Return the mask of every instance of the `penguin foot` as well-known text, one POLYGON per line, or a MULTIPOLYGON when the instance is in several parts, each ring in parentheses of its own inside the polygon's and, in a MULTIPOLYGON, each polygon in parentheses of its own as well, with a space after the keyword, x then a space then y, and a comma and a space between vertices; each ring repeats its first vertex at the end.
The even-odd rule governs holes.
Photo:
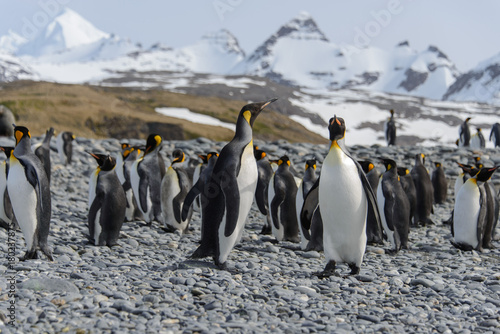
POLYGON ((335 270, 336 266, 336 262, 332 260, 330 260, 325 267, 325 269, 321 272, 317 272, 312 275, 319 277, 318 278, 320 279, 327 278, 333 275, 334 276, 340 276, 335 270))
POLYGON ((227 264, 226 262, 222 263, 221 263, 217 260, 218 259, 214 257, 214 261, 219 270, 221 270, 228 271, 227 264))
POLYGON ((352 271, 348 274, 351 275, 355 275, 359 274, 360 270, 360 267, 358 266, 354 263, 350 264, 348 264, 348 265, 351 270, 352 271))
POLYGON ((176 229, 173 227, 169 225, 164 225, 160 228, 167 233, 175 233, 176 229))
POLYGON ((32 251, 26 251, 26 252, 23 257, 20 258, 20 261, 23 261, 31 259, 38 259, 38 255, 36 250, 32 251))
POLYGON ((389 249, 385 250, 385 252, 386 254, 394 256, 395 255, 399 252, 398 251, 397 249, 389 249))
POLYGON ((490 242, 488 243, 484 245, 483 244, 483 248, 492 249, 496 249, 496 246, 495 246, 490 242))
POLYGON ((194 259, 198 259, 207 257, 211 256, 215 256, 215 251, 212 249, 207 249, 207 248, 200 245, 193 253, 189 258, 194 259))
POLYGON ((270 226, 266 225, 264 225, 260 233, 260 234, 265 235, 270 235, 272 232, 272 230, 270 226))

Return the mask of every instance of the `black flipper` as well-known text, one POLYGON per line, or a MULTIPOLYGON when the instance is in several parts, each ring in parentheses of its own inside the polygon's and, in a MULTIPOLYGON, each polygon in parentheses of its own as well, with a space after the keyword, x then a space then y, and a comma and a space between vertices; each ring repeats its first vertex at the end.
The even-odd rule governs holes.
POLYGON ((22 158, 18 158, 19 161, 24 168, 25 172, 25 175, 29 183, 30 183, 37 193, 37 194, 42 211, 43 211, 43 198, 40 184, 39 183, 38 175, 34 167, 30 164, 26 164, 26 163, 22 158))
POLYGON ((224 173, 224 177, 221 179, 220 186, 225 198, 226 216, 226 222, 225 229, 224 233, 225 237, 229 237, 234 232, 238 220, 240 203, 240 196, 238 184, 236 175, 231 175, 227 173, 224 173))
POLYGON ((301 210, 300 217, 300 221, 302 228, 308 231, 310 230, 314 213, 319 205, 319 185, 320 177, 318 177, 316 181, 304 199, 304 202, 301 210))
MULTIPOLYGON (((280 206, 282 205, 285 198, 285 194, 283 190, 284 189, 277 189, 275 185, 274 191, 275 190, 274 198, 272 199, 270 208, 271 212, 272 222, 275 228, 278 230, 280 229, 279 222, 279 214, 280 206)), ((273 180, 275 181, 276 179, 276 175, 273 180)))
POLYGON ((149 185, 149 179, 146 174, 139 169, 140 165, 136 168, 138 168, 139 180, 139 205, 140 205, 143 212, 147 212, 148 208, 147 201, 147 192, 149 185))
POLYGON ((485 232, 487 216, 487 198, 486 193, 484 187, 484 185, 480 185, 482 186, 479 186, 480 194, 480 209, 478 217, 477 228, 477 234, 478 244, 476 248, 476 250, 481 251, 483 250, 483 239, 485 232))
POLYGON ((102 205, 102 193, 97 192, 95 197, 89 209, 88 218, 89 236, 89 240, 94 244, 100 240, 94 240, 94 231, 95 233, 93 222, 94 222, 98 224, 101 222, 95 222, 96 216, 98 211, 101 209, 102 205))

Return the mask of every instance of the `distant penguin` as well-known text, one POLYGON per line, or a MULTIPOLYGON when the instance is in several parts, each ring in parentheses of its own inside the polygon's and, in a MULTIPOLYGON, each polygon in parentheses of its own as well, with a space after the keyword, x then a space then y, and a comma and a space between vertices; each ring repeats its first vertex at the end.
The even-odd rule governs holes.
POLYGON ((255 195, 255 201, 259 210, 266 218, 261 233, 266 235, 272 233, 272 228, 271 226, 272 222, 271 215, 269 211, 268 192, 269 184, 272 177, 274 173, 273 169, 265 151, 256 149, 254 151, 255 158, 257 162, 258 176, 258 180, 255 195))
POLYGON ((15 122, 15 118, 14 115, 10 109, 3 105, 0 105, 0 136, 3 136, 10 137, 14 135, 12 124, 16 123, 15 122))
POLYGON ((481 130, 481 128, 476 128, 477 132, 476 133, 472 135, 470 142, 470 147, 476 149, 481 149, 485 148, 486 142, 481 130))
POLYGON ((409 201, 410 207, 410 224, 416 224, 414 221, 414 217, 416 208, 417 198, 416 189, 412 178, 410 172, 410 170, 404 167, 398 167, 397 169, 400 179, 401 185, 409 201))
POLYGON ((140 209, 139 209, 137 201, 133 193, 133 191, 130 178, 132 166, 141 154, 141 148, 137 147, 130 147, 124 150, 123 157, 123 174, 125 181, 121 184, 124 190, 127 201, 127 206, 125 216, 125 221, 131 221, 135 218, 143 219, 140 209))
POLYGON ((38 144, 34 150, 35 155, 40 159, 45 169, 45 170, 50 184, 51 174, 51 170, 50 147, 50 143, 51 139, 54 134, 54 130, 52 127, 48 130, 47 130, 43 141, 39 146, 38 144))
POLYGON ((248 104, 241 109, 237 120, 235 134, 233 138, 221 151, 213 170, 211 178, 205 190, 208 200, 207 210, 203 213, 202 227, 208 230, 203 233, 201 244, 192 256, 200 257, 209 256, 215 254, 214 261, 220 268, 224 268, 230 251, 241 238, 246 220, 252 204, 258 179, 258 173, 256 161, 254 156, 252 128, 255 120, 262 110, 277 99, 273 99, 265 102, 248 104))
POLYGON ((408 198, 404 192, 403 188, 400 182, 400 178, 397 172, 397 166, 395 161, 391 159, 381 159, 387 170, 382 174, 377 191, 377 200, 383 227, 388 239, 392 246, 392 251, 397 252, 402 248, 407 250, 408 246, 408 238, 410 222, 410 204, 408 198))
POLYGON ((417 199, 414 220, 414 224, 417 225, 420 223, 424 226, 428 224, 433 224, 430 216, 433 211, 433 202, 434 194, 431 179, 426 168, 424 165, 425 154, 417 154, 415 158, 415 166, 411 169, 411 174, 416 190, 417 199))
MULTIPOLYGON (((201 163, 198 163, 195 167, 193 173, 192 183, 194 186, 198 180, 202 172, 206 166, 208 162, 207 155, 200 154, 197 156, 201 159, 201 163)), ((200 212, 200 197, 197 197, 193 203, 193 211, 198 212, 200 212)))
POLYGON ((1 149, 6 154, 7 160, 2 161, 0 164, 0 227, 7 229, 12 229, 16 227, 17 223, 14 216, 10 199, 7 189, 7 181, 9 169, 9 164, 10 156, 15 147, 0 147, 0 151, 1 149))
POLYGON ((121 152, 119 152, 116 156, 116 165, 115 170, 118 178, 121 184, 125 183, 124 168, 123 164, 125 157, 125 155, 130 153, 130 144, 127 142, 123 142, 120 144, 121 148, 121 152))
POLYGON ((278 168, 275 173, 273 179, 274 185, 271 189, 274 191, 268 193, 269 207, 271 211, 272 225, 272 233, 278 241, 284 241, 299 242, 297 215, 296 214, 296 202, 297 186, 293 175, 290 171, 290 167, 291 163, 287 155, 280 157, 278 164, 278 168))
POLYGON ((475 250, 482 251, 483 247, 484 237, 487 227, 487 223, 488 205, 491 209, 492 206, 487 197, 486 188, 484 183, 490 179, 492 175, 498 167, 492 168, 483 168, 473 177, 467 180, 460 189, 455 200, 453 224, 453 231, 454 241, 451 243, 456 247, 465 251, 475 250))
POLYGON ((434 192, 434 203, 439 204, 443 204, 446 200, 447 196, 448 184, 442 164, 439 162, 435 162, 435 168, 432 173, 431 180, 434 192))
POLYGON ((316 169, 316 159, 308 159, 305 164, 305 170, 304 175, 297 192, 296 201, 296 205, 297 219, 299 224, 300 240, 300 249, 308 251, 310 250, 323 251, 323 226, 320 213, 319 212, 313 216, 313 220, 309 229, 306 230, 300 223, 300 215, 305 199, 317 180, 316 169))
POLYGON ((92 243, 97 246, 112 246, 116 244, 125 218, 126 202, 125 192, 115 172, 116 160, 112 157, 108 155, 88 153, 97 160, 98 166, 90 178, 89 187, 89 211, 88 216, 89 238, 92 243))
POLYGON ((56 143, 59 156, 62 164, 65 165, 71 164, 72 161, 73 143, 72 143, 75 138, 75 136, 71 133, 73 132, 65 132, 67 131, 59 133, 59 134, 56 139, 56 143))
POLYGON ((52 253, 47 243, 50 225, 51 213, 51 196, 49 182, 44 167, 39 158, 31 151, 31 136, 29 131, 26 127, 20 126, 15 126, 14 131, 14 135, 16 142, 15 148, 10 157, 10 167, 7 182, 7 186, 13 209, 14 214, 23 233, 27 247, 27 251, 21 260, 34 259, 38 258, 37 250, 41 250, 47 257, 51 261, 53 261, 52 253))
POLYGON ((468 122, 470 121, 471 117, 469 117, 460 125, 459 129, 459 133, 458 146, 461 147, 469 147, 470 145, 470 138, 471 136, 469 127, 468 122))
POLYGON ((185 220, 181 218, 183 204, 186 196, 191 188, 192 184, 186 171, 181 165, 185 162, 185 155, 183 151, 179 149, 175 149, 172 155, 173 159, 171 165, 167 170, 161 184, 161 205, 165 228, 178 230, 182 233, 187 233, 192 214, 192 209, 189 210, 185 220))
MULTIPOLYGON (((181 220, 186 220, 189 214, 191 205, 198 197, 200 201, 201 227, 201 242, 209 242, 216 239, 215 235, 217 232, 215 229, 211 230, 209 225, 205 228, 203 224, 207 224, 211 221, 203 218, 204 215, 208 214, 209 210, 209 198, 213 195, 207 191, 210 187, 210 182, 213 170, 219 155, 217 152, 209 152, 206 156, 207 162, 207 166, 201 171, 200 176, 197 181, 188 192, 183 202, 181 220), (203 237, 206 232, 212 235, 208 237, 203 237)), ((212 245, 207 246, 203 245, 198 248, 199 253, 192 254, 192 258, 197 258, 209 256, 202 252, 208 249, 214 250, 214 252, 211 256, 215 256, 215 251, 212 245)))
POLYGON ((394 111, 392 108, 390 111, 391 117, 386 121, 385 126, 385 135, 386 141, 388 146, 395 145, 396 145, 396 126, 394 118, 394 111))
POLYGON ((489 141, 493 141, 494 148, 495 147, 500 147, 500 123, 495 123, 492 127, 489 138, 489 141))
POLYGON ((331 144, 330 149, 323 163, 320 176, 313 189, 318 188, 318 192, 311 190, 305 200, 303 209, 301 213, 301 222, 305 227, 309 225, 318 202, 323 224, 323 245, 327 263, 323 272, 316 274, 320 277, 327 277, 335 273, 336 262, 344 262, 348 264, 351 270, 350 274, 359 274, 360 268, 366 247, 367 238, 366 234, 367 216, 372 214, 378 217, 375 221, 381 225, 379 212, 375 196, 361 167, 346 151, 344 140, 346 129, 344 120, 335 116, 329 120, 329 129, 331 144))
POLYGON ((140 210, 146 223, 149 225, 155 220, 162 223, 161 212, 161 183, 166 171, 164 161, 160 154, 162 139, 160 135, 154 134, 150 134, 147 139, 145 153, 134 162, 131 168, 130 176, 132 189, 140 210))

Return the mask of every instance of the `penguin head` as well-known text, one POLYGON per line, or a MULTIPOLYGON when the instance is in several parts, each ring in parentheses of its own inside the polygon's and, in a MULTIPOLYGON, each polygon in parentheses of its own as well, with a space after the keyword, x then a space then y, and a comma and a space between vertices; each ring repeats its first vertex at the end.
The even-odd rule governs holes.
POLYGON ((416 154, 415 159, 416 164, 418 162, 419 162, 423 164, 425 164, 425 154, 421 153, 420 154, 416 154))
POLYGON ((273 98, 273 99, 267 101, 255 103, 248 104, 243 107, 240 112, 239 116, 243 117, 252 127, 255 120, 262 110, 271 103, 277 100, 277 98, 273 98))
POLYGON ((316 159, 309 159, 308 161, 307 159, 305 166, 305 170, 308 170, 309 168, 313 168, 315 171, 317 167, 316 164, 316 159))
POLYGON ((410 172, 411 171, 407 168, 403 167, 397 167, 397 172, 399 176, 404 176, 409 174, 410 172))
POLYGON ((210 159, 213 157, 217 157, 216 158, 220 155, 216 152, 210 152, 206 155, 207 159, 207 162, 211 160, 210 159))
POLYGON ((455 142, 456 146, 459 146, 459 140, 458 138, 455 142))
POLYGON ((208 155, 198 154, 198 156, 202 161, 202 163, 207 163, 208 161, 208 155))
POLYGON ((146 147, 145 154, 147 154, 153 151, 158 147, 160 146, 162 142, 162 138, 160 135, 156 134, 150 134, 147 139, 146 143, 146 147))
POLYGON ((481 128, 477 127, 476 129, 479 134, 481 132, 481 128))
POLYGON ((116 163, 115 159, 109 155, 101 154, 95 154, 90 152, 86 152, 88 153, 93 157, 95 158, 99 166, 99 169, 103 171, 111 171, 115 167, 116 163))
POLYGON ((373 163, 369 160, 360 160, 358 162, 362 168, 365 174, 366 174, 372 170, 375 167, 373 163))
POLYGON ((397 165, 395 161, 391 159, 385 158, 380 159, 380 160, 384 165, 386 169, 386 171, 390 171, 392 170, 397 171, 397 165))
POLYGON ((442 166, 443 165, 439 162, 434 162, 435 167, 438 168, 442 166))
POLYGON ((343 118, 337 118, 335 114, 334 117, 329 120, 329 124, 328 127, 330 134, 330 140, 335 141, 342 139, 345 135, 346 125, 345 127, 345 122, 343 118))
POLYGON ((267 156, 266 152, 262 150, 257 149, 255 150, 254 151, 254 156, 257 161, 261 160, 262 159, 267 156))
POLYGON ((468 123, 471 119, 471 117, 467 117, 465 121, 465 123, 468 123))
POLYGON ((14 136, 16 140, 16 146, 18 145, 20 141, 24 138, 26 138, 30 139, 31 137, 30 131, 25 127, 23 126, 17 126, 13 125, 14 127, 14 136))
POLYGON ((10 147, 11 146, 7 147, 0 147, 0 151, 1 149, 5 154, 7 158, 8 159, 9 159, 11 154, 14 149, 14 147, 10 147))
POLYGON ((291 163, 288 156, 286 155, 283 156, 279 159, 277 163, 279 167, 280 166, 290 166, 291 164, 291 163))
POLYGON ((183 151, 179 149, 175 149, 172 155, 173 159, 171 165, 172 165, 176 163, 181 163, 185 161, 185 155, 183 151))
POLYGON ((477 174, 476 173, 475 178, 478 180, 476 181, 484 182, 488 181, 499 166, 494 166, 496 167, 488 168, 481 168, 477 174))
POLYGON ((469 165, 462 164, 457 162, 458 166, 461 168, 463 172, 468 174, 472 177, 476 175, 479 171, 479 169, 473 166, 469 165))
POLYGON ((131 147, 129 143, 127 142, 122 142, 121 145, 121 149, 124 150, 131 147))
POLYGON ((129 147, 124 148, 122 152, 122 156, 124 160, 125 159, 129 156, 132 151, 134 151, 134 148, 129 146, 129 147))

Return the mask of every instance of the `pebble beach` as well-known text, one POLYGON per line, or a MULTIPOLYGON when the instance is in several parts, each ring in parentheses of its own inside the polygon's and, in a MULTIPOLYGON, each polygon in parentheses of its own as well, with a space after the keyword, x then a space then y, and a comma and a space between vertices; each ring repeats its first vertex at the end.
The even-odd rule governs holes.
MULTIPOLYGON (((74 143, 73 163, 68 166, 60 165, 56 152, 52 152, 52 218, 48 244, 53 249, 54 263, 40 255, 41 259, 11 262, 4 255, 0 264, 0 333, 228 333, 479 333, 500 333, 500 241, 494 240, 495 249, 465 252, 451 246, 450 226, 441 222, 449 218, 454 205, 453 186, 459 171, 455 162, 470 163, 474 155, 481 154, 484 166, 500 165, 500 149, 486 149, 480 152, 454 147, 374 147, 348 146, 352 155, 359 159, 389 157, 402 166, 412 167, 415 154, 426 154, 426 167, 431 171, 436 160, 443 164, 448 180, 448 200, 443 204, 434 206, 433 225, 412 228, 409 235, 409 249, 388 255, 389 243, 367 247, 359 275, 343 277, 350 271, 346 264, 338 264, 339 277, 319 278, 313 274, 324 269, 326 262, 322 252, 302 251, 296 243, 276 242, 273 236, 259 234, 266 218, 253 206, 242 239, 228 257, 228 271, 218 270, 211 259, 193 260, 188 257, 197 247, 200 237, 200 214, 195 212, 187 234, 165 232, 157 221, 151 227, 140 221, 125 222, 117 246, 97 247, 88 243, 87 213, 89 176, 96 166, 95 160, 84 151, 118 153, 121 144, 117 139, 97 140, 77 138, 74 143), (14 327, 9 317, 11 305, 15 305, 14 327)), ((328 149, 327 145, 293 144, 284 141, 256 143, 275 159, 287 153, 295 170, 301 175, 306 159, 317 158, 319 169, 328 149)), ((195 140, 165 142, 161 151, 167 161, 174 148, 180 148, 190 157, 222 148, 224 144, 200 138, 195 140)), ((15 254, 18 259, 27 251, 21 231, 15 231, 15 254)), ((3 255, 8 253, 8 231, 0 228, 0 245, 3 255)), ((499 190, 500 172, 491 179, 499 190)), ((146 141, 130 140, 131 144, 144 144, 146 141)), ((383 166, 376 166, 382 172, 383 166)))

